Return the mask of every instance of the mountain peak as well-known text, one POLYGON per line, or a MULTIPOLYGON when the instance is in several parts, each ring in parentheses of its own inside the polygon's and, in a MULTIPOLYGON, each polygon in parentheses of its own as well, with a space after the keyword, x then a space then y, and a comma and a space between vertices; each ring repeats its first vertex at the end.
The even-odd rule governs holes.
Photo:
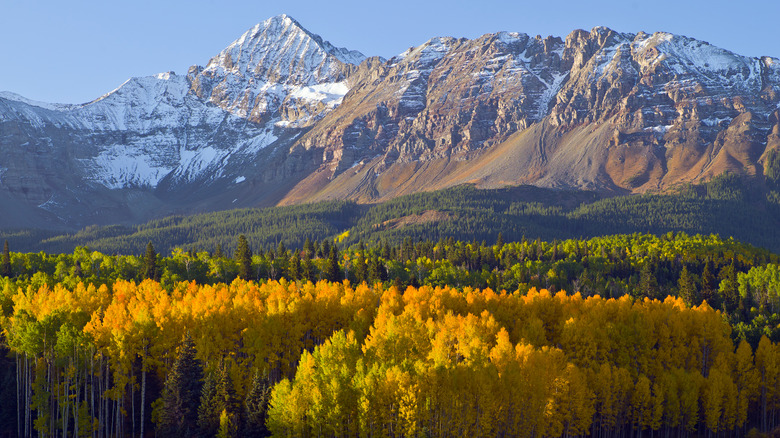
POLYGON ((366 57, 359 52, 336 47, 304 28, 292 17, 282 14, 268 19, 252 27, 208 63, 206 70, 222 70, 249 77, 283 83, 293 83, 310 85, 318 83, 325 79, 329 81, 336 79, 333 75, 340 69, 336 64, 358 64, 366 57))

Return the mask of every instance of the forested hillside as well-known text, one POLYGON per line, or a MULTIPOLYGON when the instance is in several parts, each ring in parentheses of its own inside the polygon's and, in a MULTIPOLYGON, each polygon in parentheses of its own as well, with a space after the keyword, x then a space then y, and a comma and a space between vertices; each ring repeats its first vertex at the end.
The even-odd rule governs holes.
MULTIPOLYGON (((196 251, 233 250, 238 235, 244 234, 251 244, 260 247, 274 247, 282 242, 291 247, 301 247, 306 239, 321 240, 338 238, 344 245, 362 242, 401 244, 405 239, 420 240, 458 239, 495 241, 500 231, 506 240, 585 238, 611 234, 641 232, 661 235, 671 231, 692 234, 717 234, 780 252, 780 196, 776 190, 755 186, 755 181, 742 179, 732 174, 726 174, 706 184, 681 187, 677 194, 629 196, 603 198, 592 192, 556 190, 527 186, 482 190, 466 185, 440 191, 413 194, 375 205, 359 204, 349 201, 333 201, 302 205, 259 209, 243 209, 189 216, 170 216, 138 226, 89 227, 72 234, 35 230, 0 231, 0 239, 7 239, 16 250, 27 252, 43 251, 57 253, 72 252, 75 247, 84 246, 109 254, 140 254, 150 240, 164 254, 176 248, 196 251)), ((776 187, 770 177, 767 186, 776 187)))

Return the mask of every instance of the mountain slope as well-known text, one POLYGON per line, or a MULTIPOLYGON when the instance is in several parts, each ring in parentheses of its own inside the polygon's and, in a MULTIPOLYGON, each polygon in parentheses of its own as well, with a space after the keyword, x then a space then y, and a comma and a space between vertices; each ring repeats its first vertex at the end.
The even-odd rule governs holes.
POLYGON ((10 93, 0 93, 0 207, 15 213, 0 216, 0 227, 30 226, 77 228, 88 224, 134 223, 173 213, 181 214, 260 205, 288 204, 333 199, 377 202, 412 193, 471 183, 482 189, 524 184, 555 188, 584 189, 615 194, 661 192, 727 172, 756 177, 760 182, 767 152, 780 147, 780 59, 744 57, 693 39, 666 33, 618 33, 604 27, 571 32, 565 39, 501 32, 472 39, 434 38, 389 60, 335 47, 283 14, 251 28, 203 66, 193 66, 185 76, 168 73, 132 79, 95 101, 81 105, 42 104, 10 93))
POLYGON ((591 32, 575 31, 564 40, 532 38, 522 34, 498 33, 472 40, 435 39, 382 65, 378 80, 366 73, 340 107, 327 116, 295 146, 324 149, 333 159, 320 168, 329 178, 311 177, 294 190, 285 202, 350 197, 366 201, 388 199, 401 194, 471 182, 485 188, 524 183, 550 187, 582 188, 622 193, 666 190, 682 183, 702 181, 727 171, 760 176, 764 151, 780 147, 778 117, 780 98, 780 61, 772 58, 746 58, 692 39, 668 34, 620 34, 605 28, 595 28, 591 32))
POLYGON ((144 78, 132 78, 113 91, 85 105, 40 104, 9 93, 0 94, 0 188, 9 199, 0 198, 0 204, 10 209, 24 204, 29 213, 2 219, 3 226, 26 226, 33 215, 37 225, 78 227, 90 223, 133 222, 164 213, 210 210, 277 202, 289 179, 307 167, 306 160, 278 167, 278 152, 288 146, 315 114, 322 114, 334 108, 346 92, 345 78, 352 62, 362 59, 361 54, 336 48, 302 28, 287 16, 271 18, 249 31, 210 61, 206 68, 192 67, 188 76, 166 73, 144 78))

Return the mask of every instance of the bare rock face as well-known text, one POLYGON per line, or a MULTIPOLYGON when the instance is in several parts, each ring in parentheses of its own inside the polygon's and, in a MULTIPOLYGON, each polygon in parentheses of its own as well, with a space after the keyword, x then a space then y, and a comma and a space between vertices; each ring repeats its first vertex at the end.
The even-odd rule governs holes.
POLYGON ((506 32, 485 35, 476 39, 434 38, 387 61, 333 46, 283 14, 256 25, 203 66, 193 66, 186 75, 165 74, 131 79, 113 91, 83 106, 36 103, 10 93, 0 93, 0 207, 10 206, 16 213, 0 217, 0 226, 80 226, 94 223, 135 222, 166 214, 333 199, 374 202, 409 193, 471 182, 485 188, 521 184, 627 193, 668 190, 680 184, 705 180, 726 171, 759 176, 768 150, 780 148, 780 59, 743 57, 694 39, 666 33, 621 34, 602 27, 571 32, 565 39, 506 32))
MULTIPOLYGON (((778 60, 771 58, 750 59, 690 38, 668 34, 621 34, 603 27, 573 32, 564 40, 506 33, 486 35, 475 40, 435 39, 371 69, 362 65, 353 78, 355 85, 340 107, 327 115, 295 145, 309 149, 322 149, 327 183, 314 199, 345 196, 365 200, 385 199, 405 193, 471 182, 487 187, 521 183, 625 192, 662 191, 687 182, 704 180, 726 171, 751 175, 760 174, 759 160, 767 148, 777 147, 777 118, 779 77, 778 60)), ((294 191, 287 201, 300 202, 314 187, 304 180, 303 190, 294 191)))

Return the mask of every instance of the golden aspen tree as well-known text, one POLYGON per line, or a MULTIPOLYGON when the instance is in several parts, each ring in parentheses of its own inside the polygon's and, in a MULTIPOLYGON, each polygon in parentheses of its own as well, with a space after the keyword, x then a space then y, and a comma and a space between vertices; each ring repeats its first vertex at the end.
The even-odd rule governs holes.
POLYGON ((755 367, 760 376, 760 405, 762 430, 768 430, 774 426, 770 420, 773 416, 769 412, 773 413, 776 400, 778 396, 778 384, 780 381, 780 363, 777 352, 776 347, 766 336, 762 336, 755 353, 755 367))
POLYGON ((641 374, 634 386, 631 398, 630 413, 632 429, 637 432, 638 436, 641 437, 643 431, 647 429, 652 421, 652 397, 649 378, 641 374))
POLYGON ((736 410, 736 427, 743 427, 746 423, 751 405, 757 401, 760 397, 760 392, 759 390, 761 379, 760 373, 755 369, 752 350, 749 344, 743 339, 736 350, 735 359, 734 372, 736 387, 738 391, 736 410))

